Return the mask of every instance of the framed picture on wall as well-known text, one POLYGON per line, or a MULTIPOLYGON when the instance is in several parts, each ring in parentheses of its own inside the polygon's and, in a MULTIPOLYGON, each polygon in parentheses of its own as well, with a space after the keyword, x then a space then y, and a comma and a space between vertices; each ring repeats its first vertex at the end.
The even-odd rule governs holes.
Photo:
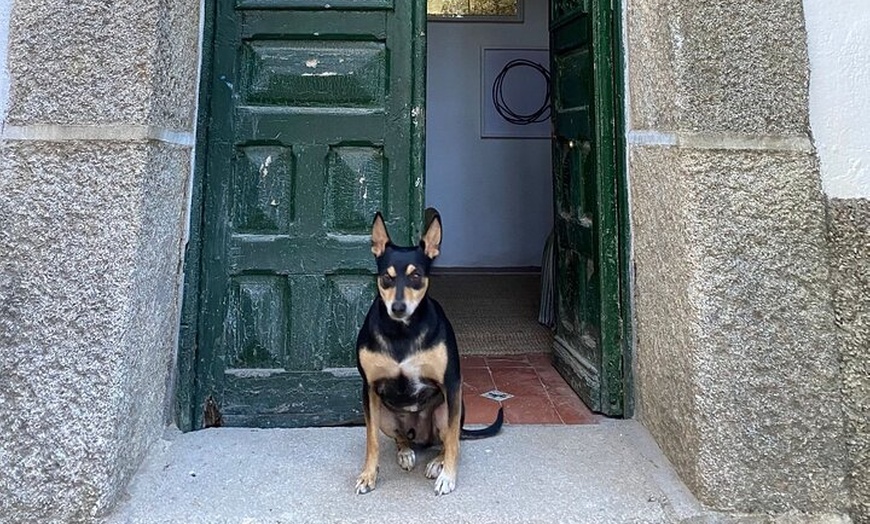
POLYGON ((524 0, 427 0, 428 21, 441 22, 523 22, 523 6, 524 0))
POLYGON ((481 138, 550 138, 551 132, 550 116, 551 88, 549 69, 549 51, 545 49, 482 48, 481 67, 481 138))

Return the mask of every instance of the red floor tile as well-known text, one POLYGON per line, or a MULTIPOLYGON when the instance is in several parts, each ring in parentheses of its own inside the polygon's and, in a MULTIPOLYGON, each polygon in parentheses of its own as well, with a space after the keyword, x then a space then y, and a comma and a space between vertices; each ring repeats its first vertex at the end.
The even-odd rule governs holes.
POLYGON ((486 379, 491 382, 491 370, 487 367, 471 367, 467 368, 463 367, 461 370, 461 374, 464 379, 468 377, 482 377, 486 379))
POLYGON ((598 420, 597 415, 591 412, 553 366, 551 356, 546 353, 531 353, 519 355, 487 356, 470 355, 462 357, 462 377, 466 424, 490 424, 495 418, 500 404, 504 407, 506 424, 595 424, 598 420), (502 403, 480 396, 494 389, 514 395, 502 403))
POLYGON ((544 369, 552 369, 552 358, 550 354, 544 353, 531 353, 526 355, 528 361, 534 368, 539 370, 544 369))
POLYGON ((487 368, 487 364, 484 356, 480 355, 473 355, 469 356, 464 356, 460 358, 460 362, 461 370, 464 372, 469 369, 476 368, 487 368))
POLYGON ((535 368, 541 382, 549 387, 563 386, 570 390, 570 388, 556 369, 551 365, 545 368, 535 368))
POLYGON ((569 387, 560 385, 556 387, 547 389, 552 403, 557 412, 566 424, 593 423, 596 421, 595 415, 589 409, 569 387))
POLYGON ((568 424, 593 424, 597 422, 596 416, 578 399, 575 400, 581 405, 577 406, 574 402, 561 399, 555 399, 553 403, 556 410, 563 423, 568 424))
POLYGON ((480 424, 489 425, 496 419, 498 410, 500 405, 498 402, 476 395, 471 395, 464 397, 465 411, 465 424, 480 424))
POLYGON ((489 356, 486 356, 486 363, 491 368, 523 368, 530 367, 529 363, 524 354, 522 355, 489 356))
POLYGON ((463 390, 467 424, 489 424, 495 419, 499 405, 504 407, 506 424, 594 424, 599 419, 583 403, 552 365, 551 356, 545 352, 519 355, 491 356, 462 356, 463 390), (514 396, 499 403, 480 395, 496 389, 514 396))
POLYGON ((529 366, 523 368, 513 367, 501 368, 495 367, 491 369, 493 381, 495 385, 500 391, 504 391, 512 394, 516 396, 541 396, 546 398, 546 392, 536 371, 529 366))
POLYGON ((545 398, 535 397, 515 397, 502 402, 505 406, 505 421, 509 424, 563 424, 562 420, 556 410, 545 398))
POLYGON ((463 385, 466 397, 470 394, 479 395, 488 392, 496 387, 493 382, 488 369, 473 369, 463 371, 462 376, 463 385))

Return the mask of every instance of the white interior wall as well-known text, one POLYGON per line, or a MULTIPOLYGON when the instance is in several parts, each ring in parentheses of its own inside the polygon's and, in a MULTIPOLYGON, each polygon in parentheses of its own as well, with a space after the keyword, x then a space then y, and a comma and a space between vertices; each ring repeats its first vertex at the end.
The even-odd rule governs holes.
POLYGON ((552 225, 552 193, 550 143, 548 139, 482 139, 480 135, 481 103, 481 49, 485 47, 520 48, 548 48, 548 2, 544 0, 526 0, 524 23, 429 22, 428 27, 426 166, 426 205, 435 207, 440 211, 444 225, 444 238, 438 263, 439 267, 515 267, 540 265, 544 243, 552 225))
POLYGON ((0 1, 0 132, 5 127, 5 123, 9 91, 9 79, 7 63, 7 58, 9 34, 9 25, 12 6, 12 2, 4 2, 0 1))
POLYGON ((823 186, 827 196, 835 198, 870 198, 870 10, 867 0, 804 0, 810 67, 810 118, 814 141, 820 158, 823 186))

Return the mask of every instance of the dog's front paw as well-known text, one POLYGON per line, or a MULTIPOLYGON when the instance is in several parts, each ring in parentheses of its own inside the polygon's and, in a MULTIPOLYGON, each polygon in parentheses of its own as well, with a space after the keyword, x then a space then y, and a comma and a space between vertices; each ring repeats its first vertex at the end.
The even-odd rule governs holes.
POLYGON ((359 475, 356 485, 356 494, 364 494, 368 493, 374 489, 376 484, 378 471, 376 469, 372 472, 365 471, 359 475))
POLYGON ((443 455, 439 455, 433 459, 427 464, 426 473, 425 472, 426 477, 430 479, 434 479, 439 476, 442 470, 443 466, 443 455))
POLYGON ((406 471, 410 471, 414 468, 415 464, 415 453, 413 449, 409 448, 403 448, 398 450, 397 457, 398 463, 402 469, 406 471))
POLYGON ((454 491, 456 484, 456 479, 455 475, 448 475, 447 472, 442 470, 435 482, 435 489, 436 495, 444 495, 454 491))

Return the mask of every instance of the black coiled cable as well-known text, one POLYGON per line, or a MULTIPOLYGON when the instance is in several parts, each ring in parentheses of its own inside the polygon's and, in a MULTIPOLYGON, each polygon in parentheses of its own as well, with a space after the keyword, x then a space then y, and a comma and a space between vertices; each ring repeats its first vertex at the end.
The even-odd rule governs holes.
POLYGON ((514 59, 506 64, 493 82, 492 91, 492 99, 496 110, 502 118, 515 125, 527 125, 545 121, 549 119, 551 111, 550 99, 551 95, 551 84, 550 73, 541 64, 525 59, 514 59), (546 92, 542 105, 535 111, 529 114, 519 114, 510 109, 504 99, 503 88, 504 79, 508 71, 516 67, 531 67, 540 73, 545 78, 546 92))

